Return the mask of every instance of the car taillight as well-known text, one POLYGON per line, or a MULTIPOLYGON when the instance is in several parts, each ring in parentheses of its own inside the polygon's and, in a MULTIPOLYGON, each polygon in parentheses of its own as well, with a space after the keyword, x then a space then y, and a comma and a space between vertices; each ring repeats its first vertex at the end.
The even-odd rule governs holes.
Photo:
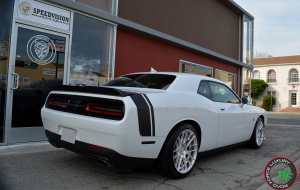
POLYGON ((68 104, 68 100, 64 99, 52 98, 50 98, 48 103, 49 105, 58 107, 63 108, 67 108, 68 104))
POLYGON ((123 107, 121 106, 111 105, 95 103, 90 103, 90 102, 86 104, 86 111, 89 112, 97 113, 102 114, 116 116, 123 116, 123 107))

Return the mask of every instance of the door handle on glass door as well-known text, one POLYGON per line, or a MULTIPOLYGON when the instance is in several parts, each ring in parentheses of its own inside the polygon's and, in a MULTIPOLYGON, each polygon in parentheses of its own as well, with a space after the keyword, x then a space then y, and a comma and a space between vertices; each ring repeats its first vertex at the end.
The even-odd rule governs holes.
POLYGON ((13 77, 13 87, 11 89, 13 90, 18 89, 19 85, 19 75, 16 73, 12 73, 13 77))

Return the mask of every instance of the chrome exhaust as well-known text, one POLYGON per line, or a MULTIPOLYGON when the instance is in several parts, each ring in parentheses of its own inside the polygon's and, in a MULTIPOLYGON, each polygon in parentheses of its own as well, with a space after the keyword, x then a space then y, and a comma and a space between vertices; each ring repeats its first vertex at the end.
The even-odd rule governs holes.
POLYGON ((93 161, 100 165, 108 167, 112 167, 114 166, 110 164, 106 161, 102 159, 96 158, 92 159, 95 160, 93 161))

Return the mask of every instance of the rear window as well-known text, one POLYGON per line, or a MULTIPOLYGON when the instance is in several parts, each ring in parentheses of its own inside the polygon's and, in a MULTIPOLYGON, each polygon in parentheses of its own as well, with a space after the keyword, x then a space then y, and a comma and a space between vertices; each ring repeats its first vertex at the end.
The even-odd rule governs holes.
POLYGON ((133 74, 131 75, 125 75, 115 79, 102 85, 103 86, 110 86, 129 87, 149 88, 158 89, 162 89, 166 90, 172 83, 175 79, 177 77, 173 75, 159 74, 133 74))

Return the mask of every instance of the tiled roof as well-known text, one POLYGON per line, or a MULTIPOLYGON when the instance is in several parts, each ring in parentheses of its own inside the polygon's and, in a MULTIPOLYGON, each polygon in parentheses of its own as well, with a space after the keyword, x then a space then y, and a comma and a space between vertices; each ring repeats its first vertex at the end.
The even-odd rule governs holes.
POLYGON ((293 63, 299 63, 300 65, 300 55, 296 55, 294 56, 290 56, 278 57, 262 58, 257 58, 253 59, 253 63, 254 67, 256 65, 263 65, 276 64, 293 63))

